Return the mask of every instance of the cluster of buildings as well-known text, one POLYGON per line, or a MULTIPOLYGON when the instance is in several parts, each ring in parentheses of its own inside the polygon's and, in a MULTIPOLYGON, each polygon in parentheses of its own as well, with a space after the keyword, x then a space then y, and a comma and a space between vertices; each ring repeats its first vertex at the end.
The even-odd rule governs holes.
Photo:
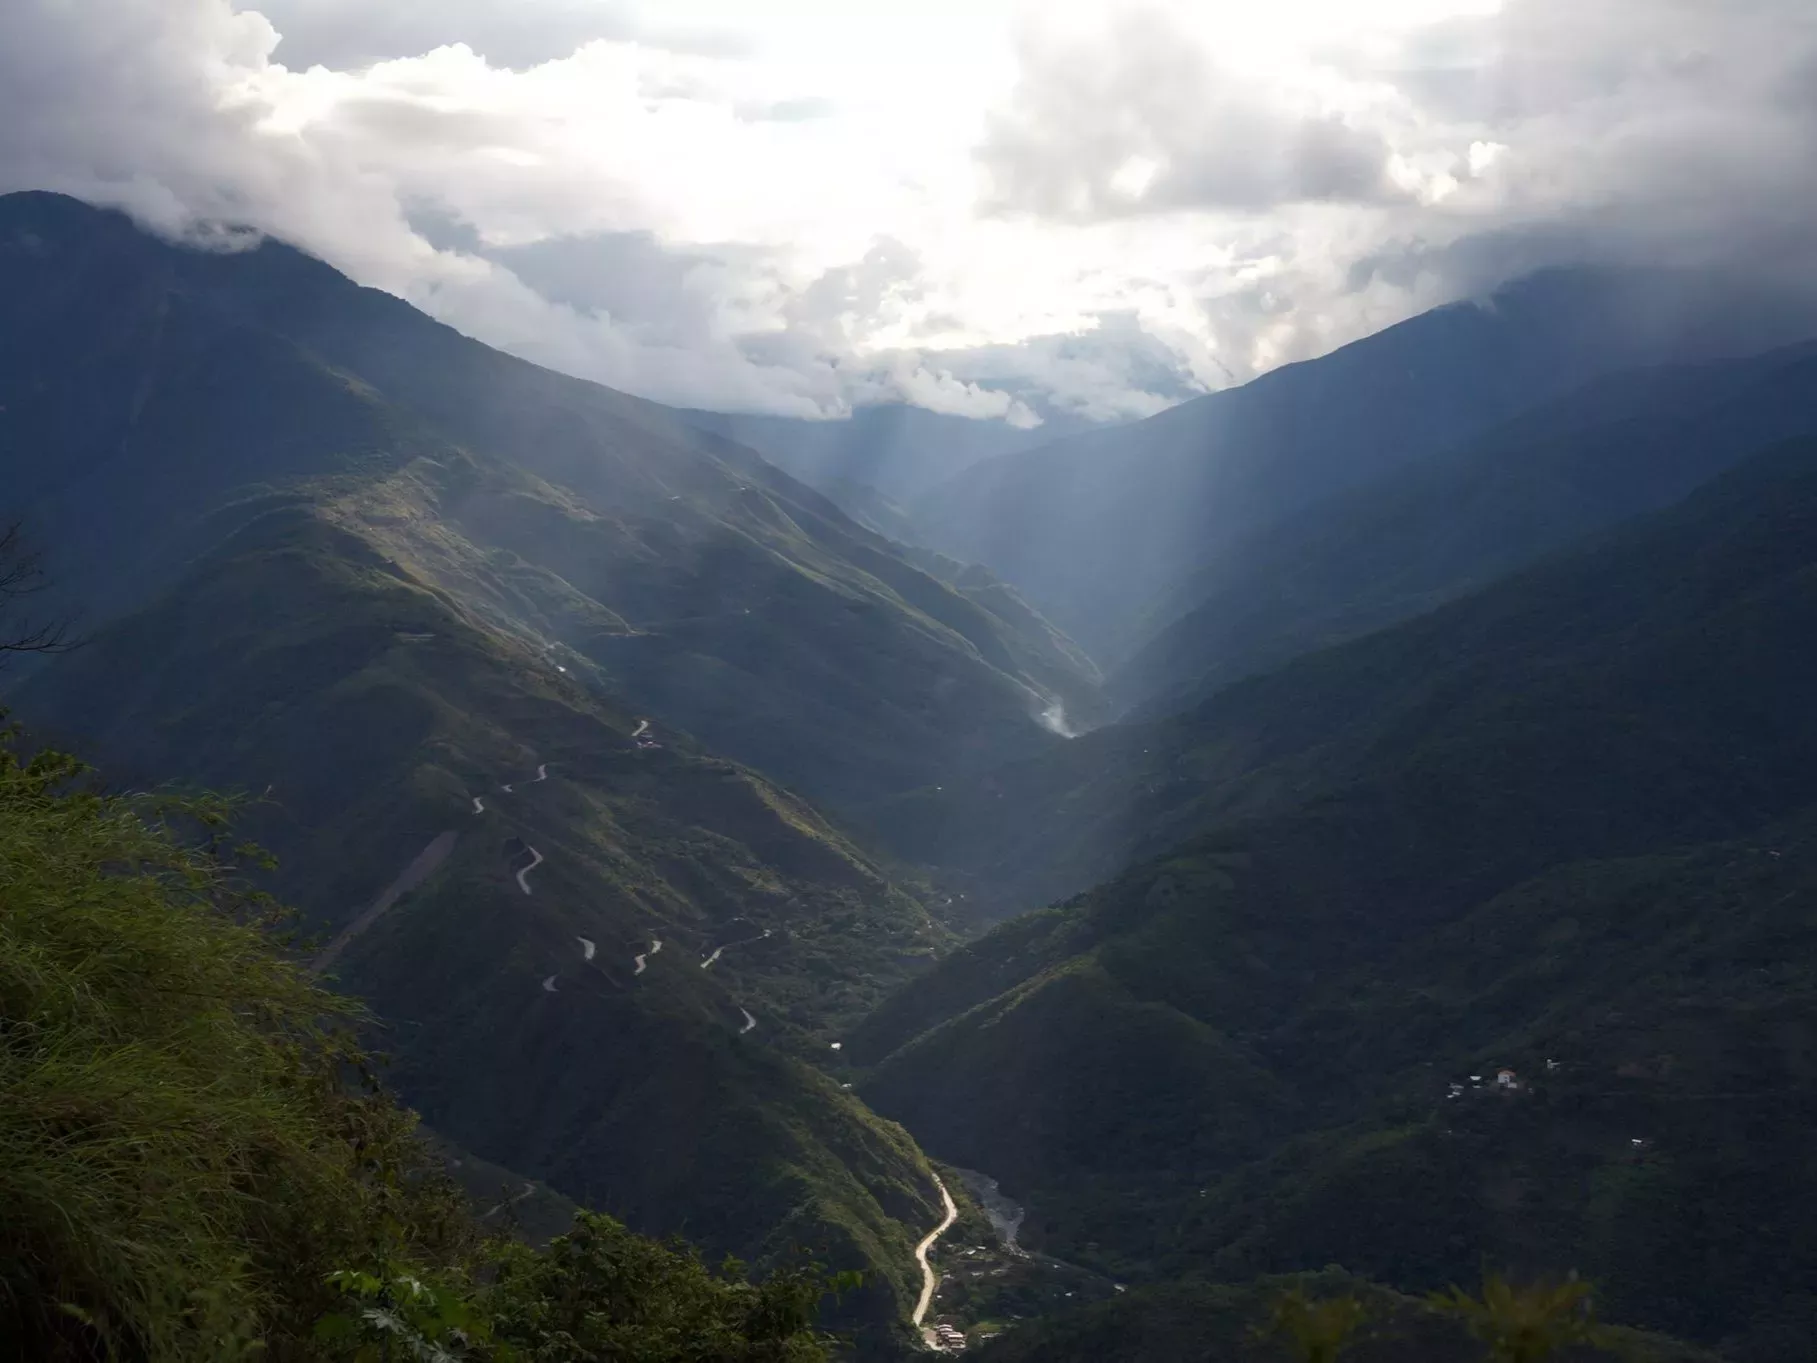
MULTIPOLYGON (((1494 1072, 1493 1081, 1488 1086, 1491 1090, 1509 1094, 1524 1091, 1525 1085, 1514 1069, 1503 1067, 1494 1072)), ((1452 1081, 1448 1087, 1447 1099, 1458 1099, 1466 1090, 1466 1084, 1461 1081, 1452 1081)), ((1482 1091, 1485 1087, 1485 1075, 1473 1074, 1468 1077, 1468 1088, 1482 1091)), ((1546 1072, 1551 1073, 1560 1070, 1560 1061, 1548 1059, 1545 1063, 1546 1072)))
MULTIPOLYGON (((1514 1070, 1507 1068, 1501 1068, 1495 1073, 1492 1087, 1496 1090, 1507 1093, 1519 1092, 1524 1086, 1514 1070)), ((1465 1084, 1459 1080, 1449 1083, 1447 1097, 1452 1100, 1460 1097, 1465 1091, 1465 1084)), ((1470 1088, 1481 1090, 1484 1086, 1484 1076, 1479 1073, 1468 1076, 1470 1088)))
POLYGON ((932 1347, 941 1352, 956 1353, 964 1351, 967 1346, 966 1335, 961 1331, 949 1323, 937 1323, 929 1329, 932 1347))

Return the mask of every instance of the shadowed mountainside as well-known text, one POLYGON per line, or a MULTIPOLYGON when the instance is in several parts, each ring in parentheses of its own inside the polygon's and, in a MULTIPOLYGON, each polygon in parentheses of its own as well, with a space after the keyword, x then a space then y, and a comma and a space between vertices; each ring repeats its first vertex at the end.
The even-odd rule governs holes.
POLYGON ((1583 270, 1545 272, 1510 284, 1485 299, 1441 307, 1310 361, 1282 366, 1243 386, 1189 401, 1140 422, 1072 437, 981 463, 932 490, 906 508, 923 542, 963 560, 983 562, 1017 589, 1111 671, 1143 641, 1155 607, 1176 597, 1181 584, 1216 555, 1314 503, 1363 486, 1395 469, 1459 447, 1504 421, 1603 374, 1644 366, 1745 354, 1807 338, 1817 326, 1807 301, 1731 279, 1692 274, 1583 270))
POLYGON ((1220 551, 1154 612, 1165 627, 1118 669, 1114 702, 1164 714, 1229 683, 1303 653, 1409 618, 1623 519, 1669 505, 1730 464, 1776 441, 1817 432, 1817 345, 1807 343, 1746 359, 1626 373, 1600 380, 1499 427, 1468 450, 1436 456, 1309 509, 1258 536, 1220 551))
POLYGON ((1803 442, 1757 455, 1674 508, 1421 618, 1229 688, 1176 722, 1156 764, 1180 789, 1154 828, 1174 846, 1073 901, 1005 923, 893 997, 852 1038, 856 1059, 877 1066, 861 1089, 944 1160, 989 1171, 1031 1209, 1024 1237, 1124 1277, 1208 1270, 1226 1278, 1337 1261, 1403 1287, 1436 1286, 1481 1259, 1535 1269, 1575 1266, 1606 1286, 1615 1317, 1770 1359, 1769 1340, 1799 1328, 1809 1252, 1790 1248, 1816 1191, 1796 1150, 1814 1111, 1808 1023, 1817 832, 1817 726, 1805 698, 1817 687, 1817 449, 1803 442), (1512 1093, 1474 1082, 1504 1064, 1524 1080, 1512 1093))
POLYGON ((993 614, 986 594, 956 592, 752 452, 691 428, 666 409, 508 358, 275 242, 226 255, 174 248, 138 232, 124 218, 48 194, 0 199, 0 277, 10 304, 0 324, 0 453, 11 496, 51 552, 51 574, 94 621, 134 603, 232 524, 305 478, 376 479, 457 448, 473 456, 462 481, 440 480, 433 501, 363 508, 363 534, 389 553, 411 543, 417 573, 502 629, 584 659, 617 694, 809 794, 837 802, 869 798, 1052 742, 1035 717, 1055 701, 1089 709, 1095 683, 1052 632, 993 614))

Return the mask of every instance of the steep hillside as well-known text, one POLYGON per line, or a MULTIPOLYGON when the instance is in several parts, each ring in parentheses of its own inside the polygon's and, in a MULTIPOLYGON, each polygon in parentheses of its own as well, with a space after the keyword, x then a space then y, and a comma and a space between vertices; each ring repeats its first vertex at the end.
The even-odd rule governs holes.
MULTIPOLYGON (((1778 524, 1803 504, 1764 509, 1746 491, 1775 465, 1763 457, 1672 508, 1420 618, 1229 686, 1174 716, 1099 729, 1042 758, 1001 768, 981 782, 941 791, 925 790, 887 804, 877 824, 903 856, 955 868, 975 877, 974 897, 1001 911, 1071 895, 1217 821, 1291 806, 1365 772, 1441 720, 1450 734, 1510 723, 1572 725, 1571 740, 1589 753, 1611 750, 1611 778, 1655 769, 1687 745, 1708 763, 1726 751, 1748 755, 1743 771, 1777 771, 1782 753, 1760 751, 1755 708, 1718 706, 1719 691, 1701 698, 1711 709, 1704 738, 1682 730, 1674 696, 1711 665, 1687 646, 1684 658, 1654 659, 1622 644, 1615 631, 1653 625, 1707 605, 1708 540, 1742 554, 1752 535, 1773 533, 1782 553, 1798 555, 1797 533, 1778 524), (1608 725, 1573 692, 1569 706, 1546 712, 1581 661, 1589 656, 1626 707, 1620 724, 1608 725)), ((1775 685, 1773 670, 1752 676, 1732 658, 1738 697, 1775 685)), ((1793 445, 1776 456, 1790 487, 1809 445, 1793 445)), ((1713 787, 1700 801, 1719 811, 1726 800, 1713 787)), ((1762 648, 1797 648, 1796 631, 1762 648)), ((1535 754, 1535 769, 1555 759, 1535 754)))
POLYGON ((474 623, 318 509, 289 507, 253 518, 164 593, 21 690, 19 708, 59 735, 87 743, 122 777, 149 773, 264 793, 246 822, 282 859, 279 887, 304 908, 326 944, 318 965, 371 1003, 382 1020, 396 1084, 435 1129, 476 1153, 658 1234, 684 1230, 712 1248, 763 1259, 799 1245, 875 1273, 869 1315, 884 1320, 913 1292, 912 1230, 939 1217, 930 1180, 911 1140, 875 1119, 807 1061, 938 936, 927 917, 797 799, 661 730, 660 746, 639 747, 633 718, 511 640, 474 623))
POLYGON ((856 1059, 878 1065, 861 1089, 943 1159, 989 1172, 1029 1205, 1032 1240, 1125 1277, 1203 1268, 1237 1276, 1339 1261, 1402 1287, 1435 1286, 1482 1258, 1536 1268, 1579 1267, 1605 1283, 1619 1318, 1771 1359, 1769 1339, 1805 1320, 1801 1285, 1817 1265, 1792 1244, 1817 1191, 1795 1149, 1814 1112, 1808 1021, 1817 858, 1817 723, 1804 699, 1817 684, 1817 450, 1803 443, 1756 456, 1673 510, 1430 615, 1232 688, 1177 722, 1150 770, 1175 782, 1173 802, 1153 806, 1158 829, 1190 837, 1076 901, 1003 925, 888 1001, 852 1040, 856 1059), (1493 1088, 1501 1064, 1524 1077, 1520 1090, 1493 1088))
POLYGON ((1480 301, 1445 306, 1311 361, 1283 367, 1241 387, 1196 399, 1134 424, 1082 435, 988 461, 943 484, 907 508, 924 544, 993 569, 1110 669, 1142 641, 1145 616, 1211 555, 1313 503, 1476 437, 1502 421, 1602 374, 1645 365, 1742 354, 1806 338, 1817 326, 1807 307, 1730 280, 1654 273, 1567 271, 1533 276, 1480 301))
POLYGON ((481 556, 494 582, 439 561, 437 586, 483 598, 492 623, 538 645, 564 646, 592 661, 625 699, 809 794, 838 802, 872 798, 1052 742, 1037 717, 1056 701, 1085 706, 1095 687, 1046 627, 1032 631, 915 568, 898 550, 747 450, 690 428, 665 409, 513 360, 436 324, 393 297, 357 287, 320 263, 272 242, 229 255, 177 249, 140 234, 124 219, 55 196, 26 194, 0 199, 0 282, 10 303, 0 322, 0 475, 52 554, 51 573, 94 620, 129 605, 210 542, 234 506, 308 476, 375 477, 454 447, 477 457, 468 483, 442 483, 434 507, 395 508, 397 534, 458 535, 481 556))
POLYGON ((7 698, 36 729, 90 752, 119 783, 195 782, 254 793, 247 829, 280 857, 275 887, 303 908, 323 941, 318 967, 374 1005, 403 1095, 460 1148, 655 1233, 682 1232, 711 1249, 776 1262, 798 1247, 871 1274, 845 1311, 883 1351, 920 1286, 912 1246, 941 1215, 930 1173, 912 1141, 841 1087, 833 1042, 947 939, 946 930, 808 801, 855 803, 1057 743, 1041 715, 1094 694, 1089 663, 1010 592, 925 556, 932 574, 745 449, 686 428, 664 410, 500 356, 280 245, 212 255, 153 241, 120 218, 50 195, 0 199, 0 473, 90 643, 9 685, 7 698))
POLYGON ((1260 535, 1230 546, 1182 584, 1154 616, 1164 627, 1118 670, 1113 701, 1161 713, 1288 658, 1410 617, 1623 519, 1670 504, 1730 464, 1772 442, 1817 431, 1817 346, 1806 344, 1743 360, 1644 371, 1607 378, 1502 426, 1465 452, 1440 455, 1319 504, 1260 535))
MULTIPOLYGON (((639 1238, 608 1218, 576 1210, 513 1176, 508 1208, 468 1207, 405 1111, 367 1081, 351 1002, 325 989, 283 950, 282 913, 253 893, 220 822, 230 810, 219 797, 101 791, 74 758, 41 749, 24 759, 17 729, 0 728, 0 986, 8 1042, 0 1051, 0 1204, 0 1335, 9 1357, 51 1363, 270 1356, 305 1363, 357 1363, 382 1356, 505 1360, 602 1349, 620 1358, 756 1358, 821 1363, 830 1356, 814 1324, 830 1284, 819 1270, 792 1265, 756 1284, 742 1272, 710 1271, 693 1248, 639 1238), (552 1221, 542 1250, 488 1235, 518 1210, 552 1221)), ((457 1176, 503 1175, 438 1145, 457 1176)))

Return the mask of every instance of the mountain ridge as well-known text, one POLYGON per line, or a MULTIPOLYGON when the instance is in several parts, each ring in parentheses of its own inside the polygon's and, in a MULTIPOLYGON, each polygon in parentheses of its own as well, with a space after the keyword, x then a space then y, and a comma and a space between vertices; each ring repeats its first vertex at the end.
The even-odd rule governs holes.
POLYGON ((1404 1287, 1440 1287, 1459 1262, 1483 1258, 1534 1273, 1574 1266, 1602 1283, 1621 1319, 1752 1356, 1798 1317, 1799 1257, 1784 1250, 1808 1189, 1787 1161, 1813 1098, 1799 1012, 1808 1000, 1817 734, 1800 699, 1817 681, 1817 446, 1806 440, 1756 454, 1677 505, 1419 618, 1226 689, 1200 707, 1198 749, 1239 784, 1282 773, 1272 796, 1186 799, 1171 844, 1082 896, 997 927, 888 999, 850 1041, 872 1103, 911 1126, 935 1157, 988 1171, 1029 1208, 1029 1241, 1127 1280, 1204 1273, 1235 1279, 1336 1261, 1404 1287), (1531 1096, 1502 1099, 1469 1085, 1509 1064, 1531 1096), (1732 1123, 1708 1093, 1772 1093, 1732 1123))
POLYGON ((329 969, 385 1022, 394 1080, 440 1135, 479 1158, 613 1210, 652 1234, 686 1232, 712 1250, 777 1264, 799 1249, 870 1275, 840 1316, 878 1357, 897 1352, 920 1281, 912 1246, 941 1215, 934 1176, 911 1138, 840 1086, 834 1039, 948 937, 941 922, 823 809, 1055 740, 1036 717, 1061 694, 1089 698, 1095 684, 1051 627, 985 581, 958 591, 744 448, 685 428, 662 409, 501 356, 283 246, 209 255, 145 237, 122 218, 47 195, 0 198, 0 278, 17 304, 0 315, 0 467, 46 547, 65 599, 91 600, 86 647, 38 666, 7 693, 34 731, 88 752, 115 781, 188 782, 266 794, 244 811, 245 830, 279 855, 273 884, 326 940, 358 921, 329 969))
POLYGON ((1817 321, 1803 301, 1735 279, 1686 272, 1577 269, 1543 272, 1508 284, 1485 299, 1452 302, 1311 360, 1285 365, 1240 386, 1188 401, 1138 422, 999 457, 945 482, 907 508, 927 545, 960 558, 983 562, 1049 614, 1104 667, 1113 669, 1141 639, 1142 618, 1210 554, 1239 537, 1258 533, 1307 505, 1468 441, 1497 423, 1603 373, 1661 363, 1748 353, 1810 337, 1817 321))

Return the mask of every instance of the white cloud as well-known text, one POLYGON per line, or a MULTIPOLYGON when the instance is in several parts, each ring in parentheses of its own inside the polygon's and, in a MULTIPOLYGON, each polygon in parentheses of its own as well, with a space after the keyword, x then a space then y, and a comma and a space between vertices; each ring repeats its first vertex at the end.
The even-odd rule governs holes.
POLYGON ((784 0, 521 0, 240 0, 9 0, 0 7, 0 188, 47 186, 122 205, 170 231, 205 219, 239 221, 285 237, 483 339, 564 369, 674 403, 818 414, 885 397, 1027 424, 1045 413, 1132 416, 1339 343, 1515 270, 1562 260, 1623 257, 1807 271, 1817 171, 1817 12, 1806 0, 1372 0, 1157 0, 1154 4, 784 0))
POLYGON ((994 115, 979 154, 990 181, 989 206, 1081 221, 1166 208, 1267 209, 1279 204, 1320 200, 1377 202, 1405 194, 1388 173, 1391 150, 1383 132, 1348 118, 1314 70, 1297 72, 1278 63, 1254 72, 1216 56, 1210 44, 1165 12, 1137 9, 1116 16, 1107 31, 1056 38, 1031 24, 1021 36, 1021 76, 1006 108, 994 115))

